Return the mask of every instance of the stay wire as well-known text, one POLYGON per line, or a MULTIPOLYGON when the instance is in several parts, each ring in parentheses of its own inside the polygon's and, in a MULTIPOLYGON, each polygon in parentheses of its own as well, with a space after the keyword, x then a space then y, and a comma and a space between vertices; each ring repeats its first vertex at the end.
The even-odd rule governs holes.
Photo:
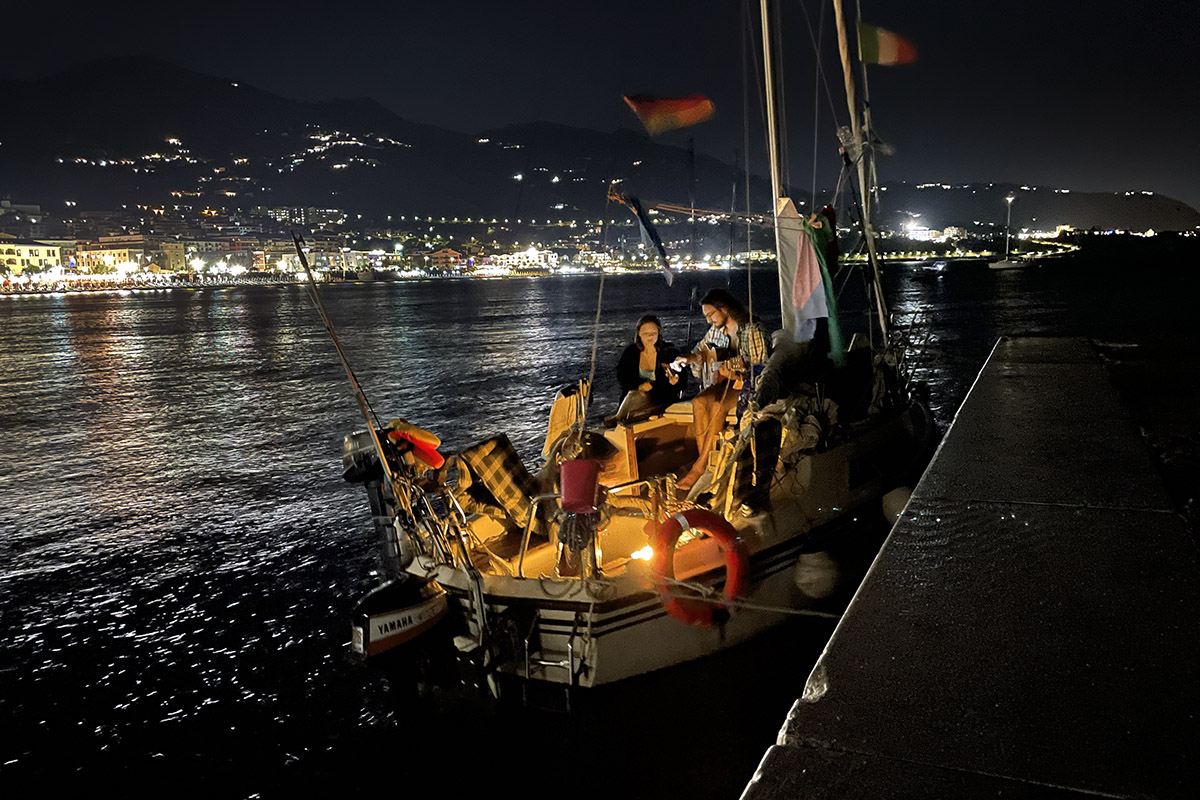
POLYGON ((601 267, 600 279, 593 330, 593 339, 588 383, 587 390, 588 397, 583 400, 583 412, 581 416, 581 430, 586 430, 587 411, 593 391, 596 366, 600 325, 605 273, 601 267))
MULTIPOLYGON (((786 143, 788 141, 787 124, 785 76, 786 72, 783 65, 783 57, 782 36, 775 36, 772 45, 774 49, 774 63, 779 65, 774 76, 778 86, 777 95, 777 123, 780 146, 779 151, 780 155, 783 186, 786 194, 786 187, 791 186, 790 169, 790 160, 786 143)), ((782 16, 782 4, 776 4, 775 9, 775 31, 784 31, 782 16)))
MULTIPOLYGON (((821 57, 823 37, 824 3, 821 3, 821 17, 818 23, 819 36, 814 44, 815 58, 813 99, 813 157, 812 180, 810 191, 810 197, 814 210, 817 204, 816 196, 817 174, 817 167, 819 152, 818 144, 820 129, 819 106, 820 106, 819 91, 823 73, 821 67, 821 57)), ((805 14, 807 21, 807 10, 805 14)))
POLYGON ((817 90, 822 86, 836 133, 839 110, 830 86, 827 73, 822 64, 821 57, 823 50, 823 36, 825 25, 825 2, 820 3, 821 13, 815 29, 807 8, 802 1, 800 7, 804 15, 814 52, 816 68, 814 93, 813 172, 812 193, 814 208, 816 204, 816 177, 819 148, 819 94, 817 90))
MULTIPOLYGON (((745 168, 745 200, 747 216, 749 215, 751 203, 750 199, 749 126, 750 111, 749 92, 746 85, 750 78, 750 64, 751 58, 749 14, 742 14, 742 58, 743 80, 742 92, 743 96, 743 141, 745 168)), ((750 225, 747 219, 746 228, 747 275, 747 302, 749 311, 753 316, 752 260, 749 255, 752 251, 750 225)), ((731 226, 731 236, 730 249, 733 249, 731 226)), ((743 4, 743 9, 748 9, 748 4, 743 4)), ((731 251, 730 264, 733 260, 731 251)), ((731 216, 735 210, 731 208, 731 216)))

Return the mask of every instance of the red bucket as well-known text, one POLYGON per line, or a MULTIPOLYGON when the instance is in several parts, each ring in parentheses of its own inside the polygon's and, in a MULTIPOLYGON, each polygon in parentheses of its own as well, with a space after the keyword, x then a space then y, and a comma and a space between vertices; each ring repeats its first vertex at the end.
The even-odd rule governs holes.
POLYGON ((568 512, 575 513, 590 513, 596 511, 596 501, 598 490, 598 479, 601 466, 600 462, 594 459, 566 460, 560 466, 560 472, 562 492, 562 508, 568 512))

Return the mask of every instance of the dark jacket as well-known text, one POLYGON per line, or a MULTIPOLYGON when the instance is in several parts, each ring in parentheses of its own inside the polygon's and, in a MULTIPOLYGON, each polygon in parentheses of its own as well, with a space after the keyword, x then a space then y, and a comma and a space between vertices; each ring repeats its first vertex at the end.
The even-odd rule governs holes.
MULTIPOLYGON (((660 341, 657 348, 657 365, 649 397, 657 404, 668 405, 679 400, 687 383, 687 371, 680 373, 678 382, 673 386, 669 380, 669 364, 681 354, 675 347, 660 341)), ((638 388, 645 380, 639 372, 639 361, 641 352, 636 344, 630 344, 623 352, 617 364, 617 376, 623 395, 638 388)))

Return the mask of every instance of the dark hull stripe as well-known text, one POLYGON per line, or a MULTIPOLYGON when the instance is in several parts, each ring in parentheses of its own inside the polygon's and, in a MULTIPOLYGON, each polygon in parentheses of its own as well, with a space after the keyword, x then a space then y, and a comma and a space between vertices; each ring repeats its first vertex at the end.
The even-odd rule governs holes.
MULTIPOLYGON (((506 606, 525 606, 530 605, 577 614, 593 614, 591 632, 593 639, 615 633, 665 616, 667 612, 656 594, 645 592, 591 605, 588 601, 562 601, 544 602, 530 598, 516 598, 502 602, 506 606)), ((809 537, 802 535, 755 554, 751 559, 751 591, 770 578, 792 567, 809 537)), ((543 634, 569 636, 574 626, 574 619, 548 620, 542 617, 537 625, 543 634)), ((724 584, 725 570, 723 565, 688 579, 688 581, 709 587, 720 587, 724 584)), ((468 597, 450 588, 462 612, 469 621, 473 618, 468 597)))

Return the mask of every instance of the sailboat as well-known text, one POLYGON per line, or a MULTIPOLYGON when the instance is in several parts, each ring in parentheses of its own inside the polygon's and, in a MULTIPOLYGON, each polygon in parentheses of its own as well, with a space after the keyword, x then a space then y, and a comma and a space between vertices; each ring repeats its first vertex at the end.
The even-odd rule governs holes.
MULTIPOLYGON (((828 614, 839 551, 858 545, 856 518, 878 517, 884 505, 896 514, 932 452, 937 434, 927 407, 905 371, 907 361, 885 310, 864 185, 861 221, 869 254, 875 331, 844 344, 831 335, 833 368, 801 332, 812 327, 793 301, 801 243, 816 220, 803 220, 781 188, 773 104, 769 116, 783 330, 752 402, 740 416, 732 411, 703 478, 682 498, 675 481, 697 458, 691 405, 683 402, 646 417, 595 430, 587 426, 588 380, 560 392, 552 405, 540 471, 526 468, 503 433, 445 458, 436 435, 402 419, 345 436, 342 455, 346 478, 364 484, 380 541, 385 583, 361 602, 353 620, 352 648, 367 657, 403 649, 414 637, 445 629, 464 659, 481 667, 496 692, 510 680, 592 688, 695 659, 738 644, 798 613, 828 614)), ((870 173, 860 156, 857 165, 860 186, 870 173)), ((764 0, 764 51, 771 53, 764 0)), ((767 95, 773 92, 770 60, 766 61, 767 95)), ((854 137, 863 138, 854 112, 854 137)), ((843 29, 843 62, 849 68, 843 29)))

